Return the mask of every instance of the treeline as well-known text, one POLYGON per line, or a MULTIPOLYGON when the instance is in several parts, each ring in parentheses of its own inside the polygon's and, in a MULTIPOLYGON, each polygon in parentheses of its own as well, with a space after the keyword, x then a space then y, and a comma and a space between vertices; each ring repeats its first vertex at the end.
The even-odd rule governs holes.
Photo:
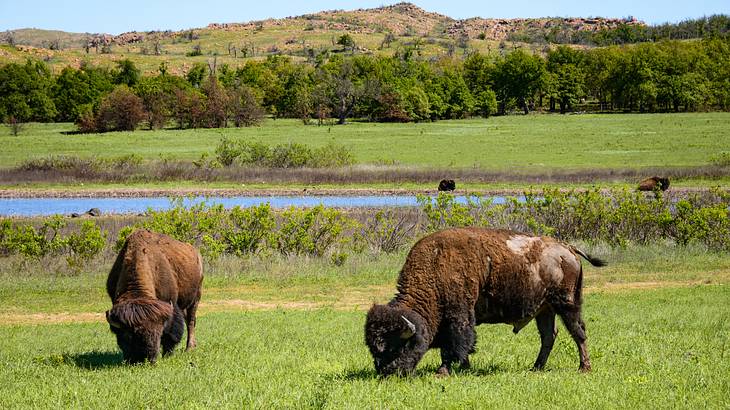
POLYGON ((519 29, 509 35, 507 40, 537 44, 571 44, 593 46, 604 46, 630 44, 671 40, 705 39, 721 37, 727 38, 730 34, 730 16, 723 14, 719 14, 695 19, 688 19, 678 23, 667 23, 650 26, 626 22, 615 27, 595 31, 587 30, 576 30, 572 24, 560 24, 554 25, 550 28, 537 28, 531 27, 519 29))
POLYGON ((689 42, 670 41, 584 50, 561 46, 547 51, 544 56, 517 49, 503 56, 473 53, 461 59, 451 58, 421 59, 413 48, 390 57, 357 55, 353 56, 333 55, 310 64, 296 62, 285 56, 272 56, 262 61, 249 61, 235 69, 226 65, 196 63, 183 77, 170 74, 164 63, 155 76, 143 76, 130 60, 119 61, 113 70, 84 64, 80 69, 68 68, 53 76, 45 64, 34 61, 0 66, 0 116, 7 121, 74 121, 82 131, 132 130, 141 125, 151 128, 172 127, 182 128, 244 126, 257 124, 263 116, 298 118, 307 123, 312 120, 345 122, 348 118, 382 122, 428 121, 507 113, 513 109, 569 112, 575 110, 642 112, 720 110, 730 109, 730 39, 709 39, 689 42))

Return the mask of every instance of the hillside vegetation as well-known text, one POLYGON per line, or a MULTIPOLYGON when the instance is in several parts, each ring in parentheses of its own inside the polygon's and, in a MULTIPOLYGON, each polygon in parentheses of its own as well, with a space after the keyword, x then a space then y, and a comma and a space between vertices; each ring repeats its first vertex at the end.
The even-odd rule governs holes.
POLYGON ((410 3, 399 4, 371 9, 325 11, 301 16, 239 23, 223 22, 210 24, 206 27, 177 31, 132 32, 117 35, 82 33, 69 33, 51 30, 27 29, 10 30, 0 34, 0 42, 9 45, 0 49, 0 61, 22 61, 29 57, 46 60, 56 72, 66 66, 79 67, 85 60, 105 66, 121 58, 131 58, 147 73, 154 72, 162 61, 167 62, 172 73, 184 73, 197 61, 204 61, 215 56, 222 63, 237 65, 238 60, 284 54, 304 59, 325 53, 345 51, 336 41, 344 33, 350 34, 355 42, 351 50, 356 53, 390 55, 409 47, 417 47, 423 56, 459 55, 477 51, 485 53, 501 50, 505 51, 522 44, 537 51, 548 44, 575 44, 585 46, 619 44, 666 39, 684 39, 726 34, 730 28, 730 19, 722 15, 657 26, 649 26, 631 17, 623 18, 582 17, 568 18, 494 19, 477 17, 461 20, 426 11, 410 3))

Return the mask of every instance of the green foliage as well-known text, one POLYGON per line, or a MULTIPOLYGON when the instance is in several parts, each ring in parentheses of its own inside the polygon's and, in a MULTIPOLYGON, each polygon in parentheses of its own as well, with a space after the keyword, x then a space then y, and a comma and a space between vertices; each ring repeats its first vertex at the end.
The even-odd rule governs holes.
POLYGON ((129 87, 133 87, 139 82, 141 75, 140 71, 131 60, 127 59, 116 61, 116 69, 113 75, 115 85, 125 85, 129 87))
POLYGON ((346 243, 348 239, 344 234, 346 230, 353 228, 355 222, 347 217, 340 211, 330 208, 325 208, 322 204, 306 209, 291 207, 283 212, 275 239, 277 251, 285 255, 305 255, 317 257, 323 256, 332 247, 346 243))
POLYGON ((9 117, 19 122, 38 121, 50 121, 58 114, 53 100, 50 96, 51 85, 53 84, 53 78, 49 69, 43 62, 29 60, 24 64, 10 63, 0 66, 0 121, 6 121, 9 117))
POLYGON ((72 231, 65 235, 61 232, 68 224, 62 216, 57 215, 43 220, 39 228, 29 224, 12 224, 10 220, 0 220, 0 256, 7 256, 18 254, 28 259, 37 260, 49 256, 55 256, 67 253, 67 265, 75 270, 79 270, 101 252, 106 246, 106 233, 93 221, 84 221, 81 225, 78 232, 72 231))
POLYGON ((67 236, 66 241, 69 254, 67 261, 68 265, 76 270, 80 270, 95 257, 102 252, 106 245, 107 233, 93 221, 88 220, 83 222, 78 233, 73 232, 67 236))
POLYGON ((240 139, 236 140, 224 137, 215 148, 216 161, 223 166, 231 166, 235 164, 260 166, 274 168, 295 168, 308 167, 315 168, 340 167, 355 164, 354 156, 347 148, 331 141, 322 147, 313 149, 306 145, 298 143, 278 144, 272 147, 262 143, 240 139))
POLYGON ((699 243, 714 251, 730 251, 730 196, 719 192, 713 192, 703 196, 695 195, 674 202, 659 192, 648 194, 629 190, 614 191, 607 195, 597 190, 563 192, 557 189, 538 192, 526 192, 522 198, 508 197, 504 204, 497 204, 474 197, 469 198, 461 204, 454 195, 441 193, 435 198, 420 196, 418 200, 427 220, 426 229, 430 231, 451 227, 468 226, 492 226, 556 237, 567 240, 581 240, 593 243, 606 243, 619 247, 627 247, 630 243, 647 244, 670 240, 682 246, 699 243))
POLYGON ((492 207, 492 203, 491 199, 486 199, 477 194, 472 194, 465 198, 465 201, 460 202, 456 196, 448 193, 440 192, 435 198, 423 195, 417 195, 417 201, 426 218, 427 223, 426 228, 427 231, 434 231, 451 227, 480 226, 488 226, 490 222, 488 218, 494 216, 502 206, 492 207))
POLYGON ((276 221, 270 205, 268 203, 247 208, 233 207, 228 215, 228 221, 221 233, 221 240, 224 245, 223 252, 239 256, 258 253, 262 248, 271 244, 274 239, 274 230, 276 226, 276 221))

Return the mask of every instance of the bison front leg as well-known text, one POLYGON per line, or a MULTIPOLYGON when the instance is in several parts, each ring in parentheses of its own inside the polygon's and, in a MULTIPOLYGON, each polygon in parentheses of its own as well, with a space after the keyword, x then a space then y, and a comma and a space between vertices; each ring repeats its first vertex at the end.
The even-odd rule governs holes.
POLYGON ((163 357, 171 353, 182 338, 184 330, 184 322, 181 310, 176 305, 173 311, 173 315, 169 323, 168 323, 163 331, 161 338, 161 342, 163 351, 163 357))
POLYGON ((555 314, 551 309, 546 309, 535 317, 536 324, 541 338, 541 347, 538 356, 532 370, 542 370, 546 363, 553 347, 558 331, 555 320, 555 314))
POLYGON ((463 369, 470 366, 468 355, 474 352, 474 348, 476 341, 474 311, 462 315, 458 315, 449 319, 444 328, 443 343, 441 349, 441 355, 442 363, 437 372, 438 375, 444 376, 450 374, 453 363, 459 363, 463 369))
POLYGON ((196 313, 199 301, 195 301, 191 306, 186 309, 186 323, 188 332, 187 335, 186 351, 193 349, 196 345, 195 333, 196 317, 196 313))
POLYGON ((581 317, 581 312, 579 307, 560 312, 561 319, 574 340, 578 348, 580 365, 578 370, 586 372, 591 370, 591 366, 586 343, 587 336, 585 330, 585 325, 581 317))

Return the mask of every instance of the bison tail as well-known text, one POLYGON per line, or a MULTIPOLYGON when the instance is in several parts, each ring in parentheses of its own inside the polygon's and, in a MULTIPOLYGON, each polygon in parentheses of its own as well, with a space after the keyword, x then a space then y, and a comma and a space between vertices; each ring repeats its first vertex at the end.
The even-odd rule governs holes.
POLYGON ((607 262, 599 258, 595 257, 594 257, 575 247, 571 247, 576 253, 584 258, 592 265, 598 267, 602 267, 607 265, 607 262))

